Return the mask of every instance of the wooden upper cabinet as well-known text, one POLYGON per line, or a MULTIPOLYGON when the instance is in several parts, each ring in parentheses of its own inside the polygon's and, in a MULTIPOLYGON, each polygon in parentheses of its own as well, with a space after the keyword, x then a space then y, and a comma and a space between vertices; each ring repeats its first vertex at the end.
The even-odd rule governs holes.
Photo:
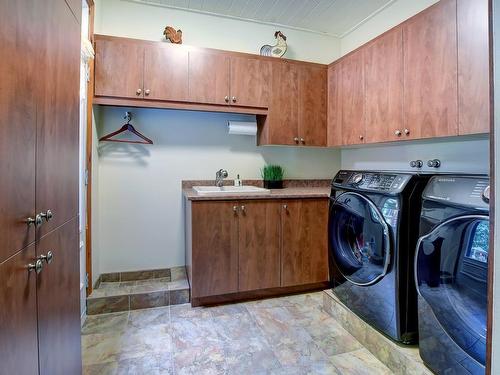
POLYGON ((199 201, 201 202, 192 202, 191 210, 192 236, 192 274, 197 276, 192 278, 191 293, 194 298, 238 292, 238 215, 232 208, 237 207, 238 202, 199 201))
MULTIPOLYGON (((457 85, 457 39, 456 16, 456 0, 442 0, 403 24, 404 76, 404 107, 405 127, 411 130, 412 137, 423 138, 457 135, 458 130, 457 85)), ((474 55, 468 58, 475 59, 474 55)))
POLYGON ((144 58, 144 98, 152 100, 188 101, 188 51, 183 46, 175 45, 169 45, 145 47, 144 58))
POLYGON ((402 29, 396 28, 376 39, 363 48, 364 79, 365 85, 365 122, 366 130, 365 139, 367 143, 383 142, 398 139, 405 139, 411 136, 411 130, 403 127, 403 62, 402 29))
MULTIPOLYGON (((326 146, 327 140, 327 70, 323 67, 319 67, 307 65, 301 65, 299 68, 299 139, 301 145, 312 146, 326 146)), ((292 91, 289 95, 295 95, 292 91)))
POLYGON ((344 58, 340 64, 341 74, 341 94, 342 116, 342 144, 347 145, 365 143, 364 95, 363 57, 363 51, 359 50, 344 58))
POLYGON ((96 53, 95 62, 95 96, 104 96, 128 98, 143 98, 143 82, 144 60, 144 46, 138 43, 134 43, 124 40, 97 38, 95 42, 96 53))
POLYGON ((27 226, 26 219, 35 215, 35 172, 37 83, 39 74, 39 58, 41 48, 40 19, 32 1, 26 0, 0 2, 0 52, 2 57, 0 61, 0 74, 2 85, 0 92, 0 174, 2 180, 0 187, 0 263, 35 240, 35 225, 27 226))
POLYGON ((215 104, 228 105, 230 92, 229 86, 230 66, 230 60, 229 56, 225 54, 204 52, 200 51, 189 51, 189 65, 188 69, 189 85, 188 95, 189 101, 197 103, 215 104))
POLYGON ((282 286, 290 286, 316 283, 328 281, 328 199, 303 199, 301 200, 288 200, 283 203, 282 218, 282 270, 281 274, 282 286))
POLYGON ((271 61, 255 58, 231 56, 230 91, 231 105, 261 108, 265 108, 269 106, 271 95, 271 77, 272 63, 271 61))
POLYGON ((342 118, 341 73, 340 64, 330 65, 328 69, 328 73, 327 116, 327 144, 329 147, 342 145, 342 118))
POLYGON ((280 286, 280 223, 281 205, 279 201, 244 201, 239 203, 239 285, 239 291, 247 291, 278 287, 280 286))
POLYGON ((487 133, 490 129, 490 66, 488 18, 488 0, 457 0, 458 56, 459 134, 487 133))

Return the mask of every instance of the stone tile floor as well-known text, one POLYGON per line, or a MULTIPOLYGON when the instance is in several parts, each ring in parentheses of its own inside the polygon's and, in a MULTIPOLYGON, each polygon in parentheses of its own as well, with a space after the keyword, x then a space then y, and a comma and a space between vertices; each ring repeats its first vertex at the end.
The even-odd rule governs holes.
POLYGON ((321 292, 204 308, 193 308, 187 304, 117 313, 89 316, 82 329, 82 339, 84 375, 130 374, 276 374, 343 374, 364 375, 391 374, 390 370, 379 361, 339 324, 335 319, 322 310, 323 298, 321 292))

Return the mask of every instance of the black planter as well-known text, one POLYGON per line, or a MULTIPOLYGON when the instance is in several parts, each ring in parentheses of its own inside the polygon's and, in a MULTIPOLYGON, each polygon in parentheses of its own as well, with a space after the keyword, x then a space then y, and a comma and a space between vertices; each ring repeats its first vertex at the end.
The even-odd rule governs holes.
POLYGON ((275 181, 268 181, 264 180, 264 188, 269 189, 282 189, 283 187, 283 180, 275 181))

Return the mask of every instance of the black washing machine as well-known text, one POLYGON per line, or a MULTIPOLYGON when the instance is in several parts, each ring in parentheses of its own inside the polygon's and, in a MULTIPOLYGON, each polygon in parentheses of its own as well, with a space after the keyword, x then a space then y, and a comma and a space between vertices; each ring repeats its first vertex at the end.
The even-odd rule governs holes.
POLYGON ((350 309, 369 324, 394 340, 406 344, 412 344, 418 340, 417 327, 417 297, 414 281, 413 270, 414 254, 418 236, 422 192, 431 175, 415 174, 404 172, 343 171, 338 173, 332 182, 329 215, 329 261, 333 293, 350 309))
POLYGON ((420 354, 426 365, 439 374, 484 374, 486 357, 487 282, 488 276, 489 228, 489 180, 487 176, 449 176, 433 176, 424 192, 420 228, 420 234, 415 261, 415 274, 418 293, 419 345, 420 354))

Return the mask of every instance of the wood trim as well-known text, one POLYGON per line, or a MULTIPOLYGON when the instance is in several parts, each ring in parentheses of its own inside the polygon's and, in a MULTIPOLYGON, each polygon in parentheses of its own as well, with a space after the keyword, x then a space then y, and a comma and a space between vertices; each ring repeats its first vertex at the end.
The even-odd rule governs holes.
POLYGON ((329 282, 321 282, 312 284, 287 287, 272 288, 254 291, 233 293, 224 295, 204 297, 195 298, 191 298, 191 305, 194 307, 205 305, 213 305, 231 302, 237 302, 259 299, 279 296, 298 293, 317 291, 323 290, 329 287, 329 282))
POLYGON ((220 105, 204 104, 180 102, 174 102, 153 100, 120 98, 95 96, 92 103, 96 104, 114 106, 149 108, 172 109, 197 111, 216 112, 241 113, 244 114, 267 115, 268 109, 248 107, 241 107, 230 105, 220 105))
MULTIPOLYGON (((86 136, 86 165, 87 175, 86 204, 86 271, 88 275, 88 283, 86 291, 87 296, 91 294, 93 289, 92 280, 92 204, 92 168, 93 122, 93 115, 94 71, 94 60, 91 60, 89 66, 90 72, 90 79, 87 86, 87 113, 86 136)), ((95 47, 94 38, 94 29, 95 7, 93 0, 87 0, 89 7, 89 39, 95 47)))

